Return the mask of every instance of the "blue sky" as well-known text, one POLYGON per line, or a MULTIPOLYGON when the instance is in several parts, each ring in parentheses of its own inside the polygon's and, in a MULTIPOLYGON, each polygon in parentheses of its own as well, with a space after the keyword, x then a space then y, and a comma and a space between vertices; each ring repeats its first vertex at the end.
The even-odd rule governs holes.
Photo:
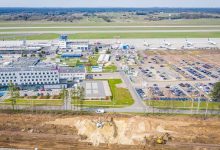
POLYGON ((220 7, 220 0, 0 0, 0 7, 220 7))

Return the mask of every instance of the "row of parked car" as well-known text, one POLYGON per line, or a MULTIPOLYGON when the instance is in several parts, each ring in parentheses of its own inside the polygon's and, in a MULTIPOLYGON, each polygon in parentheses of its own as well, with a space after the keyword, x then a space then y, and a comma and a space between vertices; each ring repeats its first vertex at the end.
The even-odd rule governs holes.
POLYGON ((186 70, 194 76, 200 79, 204 79, 205 77, 205 76, 193 69, 189 67, 186 67, 186 70))
POLYGON ((185 83, 184 85, 184 83, 180 83, 179 86, 183 88, 187 93, 191 95, 191 94, 195 96, 199 96, 199 94, 200 92, 190 84, 189 83, 185 83))
POLYGON ((212 72, 202 68, 198 67, 195 67, 193 68, 205 74, 210 77, 211 77, 216 79, 220 76, 212 74, 212 72))
POLYGON ((172 87, 171 86, 170 90, 173 95, 178 96, 186 96, 185 93, 176 86, 172 87))
POLYGON ((194 85, 196 85, 196 87, 197 87, 203 91, 204 93, 209 94, 210 94, 214 85, 213 83, 206 84, 198 83, 194 85))
POLYGON ((174 65, 171 67, 177 72, 184 76, 184 77, 192 80, 196 80, 196 78, 191 76, 183 70, 180 68, 174 65))
POLYGON ((146 96, 145 92, 142 90, 144 89, 138 88, 136 90, 138 94, 141 98, 145 98, 146 96))
POLYGON ((152 93, 153 95, 164 96, 164 94, 160 89, 157 84, 153 84, 155 85, 152 87, 151 86, 152 93))
POLYGON ((144 69, 140 67, 139 68, 146 77, 152 77, 153 75, 153 73, 148 69, 144 69))

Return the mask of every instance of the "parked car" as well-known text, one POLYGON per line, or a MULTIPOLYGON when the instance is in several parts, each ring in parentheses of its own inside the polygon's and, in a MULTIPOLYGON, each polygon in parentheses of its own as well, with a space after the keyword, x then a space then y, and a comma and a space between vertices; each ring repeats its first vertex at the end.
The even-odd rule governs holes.
POLYGON ((105 113, 105 110, 103 109, 98 109, 95 111, 97 114, 101 114, 105 113))

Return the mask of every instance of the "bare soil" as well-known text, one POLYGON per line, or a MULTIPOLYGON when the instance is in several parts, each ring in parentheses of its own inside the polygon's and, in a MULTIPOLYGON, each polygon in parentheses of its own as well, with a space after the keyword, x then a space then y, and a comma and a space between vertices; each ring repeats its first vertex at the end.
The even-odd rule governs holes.
POLYGON ((166 115, 159 116, 119 115, 108 114, 102 115, 74 115, 40 114, 14 114, 0 113, 0 148, 5 147, 10 148, 32 149, 35 147, 42 149, 64 149, 99 150, 104 149, 121 150, 125 149, 130 150, 157 149, 202 149, 220 149, 220 117, 213 117, 205 120, 201 117, 179 116, 164 116, 166 115), (165 145, 158 145, 153 142, 156 138, 165 133, 169 133, 173 139, 165 145), (95 124, 99 121, 105 122, 103 128, 97 128, 95 124))

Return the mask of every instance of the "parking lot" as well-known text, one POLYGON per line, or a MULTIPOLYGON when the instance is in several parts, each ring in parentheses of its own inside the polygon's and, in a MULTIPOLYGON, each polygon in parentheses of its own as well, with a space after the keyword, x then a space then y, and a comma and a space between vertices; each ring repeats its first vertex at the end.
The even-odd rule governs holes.
POLYGON ((148 51, 144 53, 148 56, 141 60, 141 62, 138 67, 132 67, 138 70, 138 76, 133 78, 133 84, 136 88, 137 93, 139 94, 142 99, 149 100, 178 100, 183 101, 188 100, 201 101, 205 101, 207 100, 212 101, 209 96, 213 87, 214 83, 220 80, 220 66, 214 61, 220 61, 215 58, 213 59, 208 59, 207 56, 214 55, 220 56, 220 51, 211 52, 207 51, 183 51, 168 51, 164 52, 162 51, 158 52, 154 51, 148 51))
POLYGON ((26 97, 26 96, 30 97, 39 96, 55 96, 60 94, 61 90, 62 89, 40 89, 38 90, 21 90, 20 92, 20 96, 22 97, 26 97))

